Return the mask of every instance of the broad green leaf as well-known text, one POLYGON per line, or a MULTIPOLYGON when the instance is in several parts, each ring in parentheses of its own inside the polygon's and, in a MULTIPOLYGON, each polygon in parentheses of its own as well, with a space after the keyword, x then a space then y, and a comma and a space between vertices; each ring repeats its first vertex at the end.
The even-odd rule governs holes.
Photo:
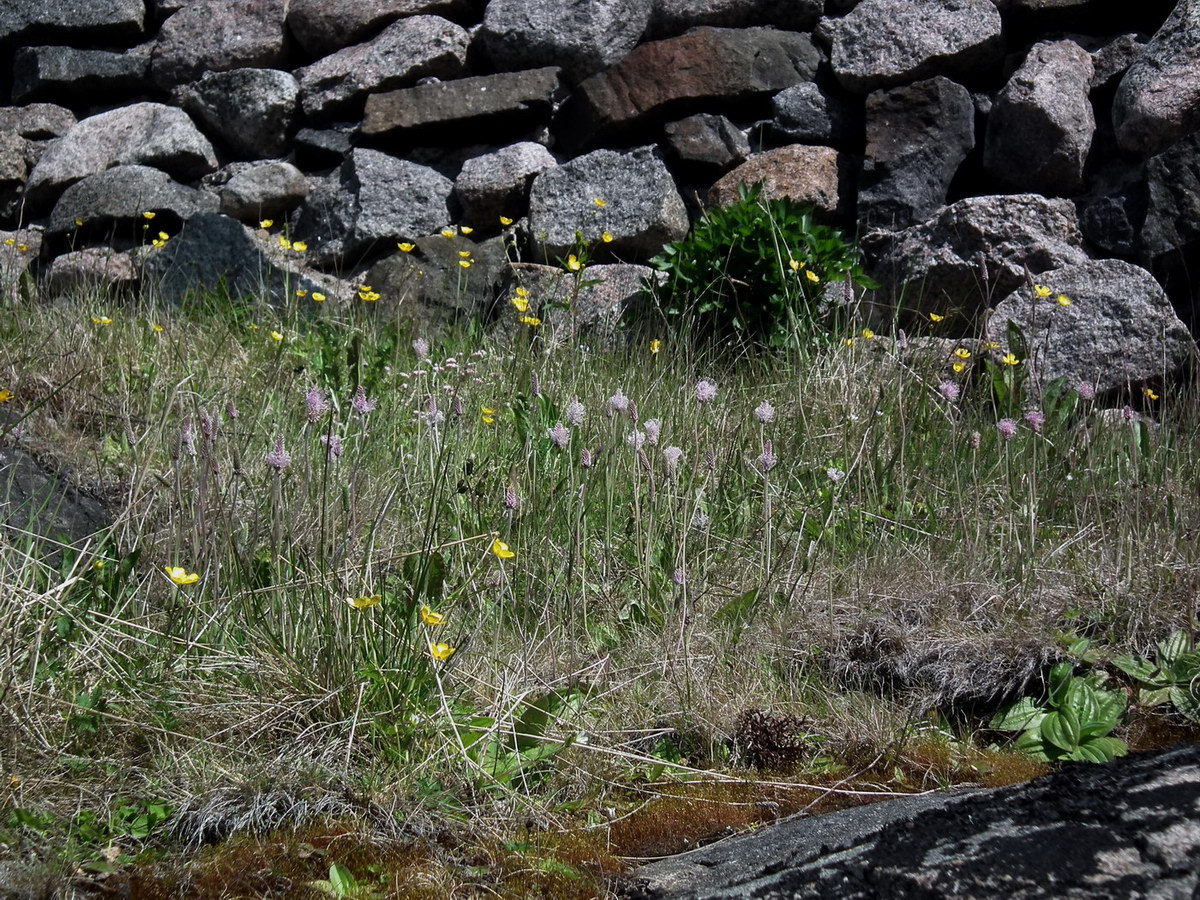
POLYGON ((1049 756, 1047 744, 1037 731, 1025 731, 1014 742, 1015 748, 1024 753, 1042 762, 1049 762, 1049 756))
POLYGON ((990 728, 1000 731, 1022 731, 1037 726, 1046 715, 1046 711, 1035 699, 1025 697, 1018 700, 1005 709, 997 713, 988 724, 990 728))
POLYGON ((1154 683, 1155 675, 1159 670, 1154 664, 1144 658, 1129 654, 1122 654, 1112 658, 1110 662, 1123 672, 1138 681, 1149 684, 1154 683))
POLYGON ((1192 650, 1192 641, 1190 635, 1182 630, 1177 630, 1158 644, 1158 650, 1166 664, 1165 668, 1169 668, 1174 661, 1192 650))
POLYGON ((329 872, 329 882, 338 893, 339 896, 348 896, 352 892, 356 885, 356 881, 352 873, 347 868, 336 863, 331 865, 329 872))
POLYGON ((1064 702, 1066 692, 1072 681, 1073 664, 1069 661, 1061 661, 1052 667, 1048 678, 1049 690, 1049 702, 1051 706, 1058 707, 1064 702))
POLYGON ((1080 738, 1080 723, 1074 711, 1067 706, 1054 712, 1048 713, 1041 723, 1040 728, 1041 735, 1046 742, 1066 752, 1070 752, 1078 747, 1080 738))
POLYGON ((1097 692, 1089 683, 1082 679, 1074 678, 1069 681, 1066 689, 1062 704, 1064 708, 1070 709, 1080 723, 1084 723, 1092 721, 1096 718, 1099 706, 1097 698, 1097 692))
POLYGON ((1200 723, 1200 696, 1198 696, 1198 684, 1194 682, 1189 685, 1176 685, 1169 688, 1169 696, 1176 710, 1190 720, 1194 722, 1200 723))

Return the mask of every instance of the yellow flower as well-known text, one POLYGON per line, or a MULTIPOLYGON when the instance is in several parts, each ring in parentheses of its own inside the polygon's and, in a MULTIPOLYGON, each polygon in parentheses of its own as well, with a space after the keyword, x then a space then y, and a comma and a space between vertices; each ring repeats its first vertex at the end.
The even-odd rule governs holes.
POLYGON ((962 362, 956 362, 952 364, 952 369, 955 373, 960 374, 966 370, 966 364, 962 362))
POLYGON ((487 415, 482 415, 481 419, 484 424, 491 425, 495 423, 495 418, 487 415))
POLYGON ((568 256, 567 267, 570 271, 579 272, 582 266, 576 255, 572 254, 568 256))
POLYGON ((1061 293, 1056 296, 1056 302, 1061 306, 1065 307, 1071 305, 1072 301, 1067 295, 1061 293))
POLYGON ((515 557, 515 552, 510 549, 508 544, 496 537, 491 546, 491 552, 501 559, 510 559, 515 557))
POLYGON ((527 298, 519 296, 515 296, 510 301, 517 311, 521 313, 526 313, 528 310, 530 305, 527 298))
POLYGON ((530 297, 529 291, 523 287, 518 287, 514 290, 518 297, 525 298, 530 297))
POLYGON ((272 330, 270 333, 270 338, 277 342, 282 342, 284 338, 283 334, 277 331, 272 330))
POLYGON ((471 258, 471 251, 459 251, 458 254, 460 258, 467 259, 471 258))
POLYGON ((850 348, 854 347, 856 343, 856 339, 852 337, 843 338, 843 342, 845 346, 850 348))
POLYGON ((805 273, 808 280, 813 283, 817 283, 821 280, 818 275, 810 269, 805 271, 805 273))
POLYGON ((375 302, 379 300, 381 296, 381 294, 372 290, 369 286, 364 286, 358 293, 358 298, 364 302, 375 302))
POLYGON ((327 299, 326 295, 318 291, 314 291, 311 295, 312 299, 316 302, 323 302, 327 299))
POLYGON ((472 265, 472 261, 468 259, 464 259, 459 261, 460 267, 464 269, 469 269, 472 265))
POLYGON ((396 245, 402 252, 407 253, 411 253, 415 248, 415 244, 408 242, 400 242, 396 245))
POLYGON ((94 569, 98 570, 102 570, 106 564, 106 560, 101 559, 94 560, 92 565, 94 569))
POLYGON ((152 211, 143 211, 142 216, 147 220, 153 220, 157 214, 152 211))
POLYGON ((1146 386, 1143 390, 1144 396, 1150 400, 1159 400, 1159 395, 1150 388, 1146 386))
POLYGON ((1017 366, 1020 362, 1012 352, 1008 352, 1001 360, 1002 363, 1009 366, 1017 366))
POLYGON ((165 241, 169 240, 170 236, 167 232, 160 231, 157 236, 161 241, 165 241))
POLYGON ((157 333, 162 333, 164 330, 163 326, 156 323, 152 324, 152 329, 157 333))
POLYGON ((870 340, 875 339, 876 335, 874 331, 868 328, 864 328, 861 332, 861 336, 866 340, 870 340))
POLYGON ((481 407, 482 414, 486 416, 495 414, 495 409, 487 407, 481 407))
POLYGON ((930 321, 934 323, 938 323, 944 321, 945 316, 934 313, 930 313, 929 316, 930 321))
POLYGON ((361 610, 368 609, 380 605, 382 599, 380 594, 375 594, 350 598, 346 598, 345 602, 354 609, 361 610))
POLYGON ((286 236, 281 234, 278 238, 278 242, 280 247, 285 250, 291 250, 292 246, 291 242, 286 236))
POLYGON ((308 291, 303 289, 297 289, 295 292, 295 296, 299 298, 304 298, 308 295, 308 291))
POLYGON ((299 253, 303 253, 307 251, 308 247, 307 243, 302 241, 297 241, 292 244, 293 250, 299 253))
POLYGON ((106 326, 112 324, 112 318, 105 316, 92 316, 92 322, 97 325, 104 325, 106 326))
POLYGON ((255 331, 259 330, 259 325, 255 323, 249 323, 247 326, 248 330, 255 331))
POLYGON ((198 581, 201 576, 197 573, 188 573, 184 567, 176 566, 164 566, 164 570, 172 582, 179 585, 191 585, 198 581))
POLYGON ((5 239, 4 243, 8 246, 15 246, 16 242, 15 238, 9 238, 5 239))
POLYGON ((660 352, 662 345, 662 341, 658 339, 654 339, 649 342, 649 352, 652 354, 656 354, 660 352))
POLYGON ((803 265, 800 261, 793 258, 790 258, 788 264, 791 270, 797 273, 803 265))
POLYGON ((601 240, 605 243, 610 243, 615 239, 612 233, 608 231, 604 231, 601 236, 601 240))
POLYGON ((166 241, 161 239, 154 239, 150 242, 154 248, 160 249, 165 247, 166 241))
POLYGON ((260 221, 259 227, 263 229, 269 229, 274 225, 274 221, 268 218, 260 221))
POLYGON ((452 227, 446 227, 441 230, 441 234, 443 237, 448 239, 456 237, 457 231, 452 227))
POLYGON ((1033 288, 1035 296, 1042 299, 1049 297, 1052 292, 1048 286, 1037 284, 1035 284, 1033 288))
POLYGON ((0 403, 9 402, 14 396, 13 392, 8 389, 0 389, 0 403))
POLYGON ((533 316, 524 316, 519 320, 524 324, 534 327, 540 326, 542 324, 540 318, 533 316))
POLYGON ((82 227, 84 224, 84 219, 80 217, 76 217, 74 220, 74 224, 78 227, 82 227))
POLYGON ((432 626, 439 626, 444 624, 446 618, 444 614, 433 611, 428 605, 423 605, 420 610, 421 619, 425 625, 432 626))
POLYGON ((985 349, 991 351, 1000 349, 1000 345, 998 342, 990 341, 984 344, 985 349))
POLYGON ((960 347, 954 350, 953 355, 958 358, 964 360, 969 359, 971 355, 970 351, 964 348, 960 347))
POLYGON ((505 227, 509 226, 513 224, 513 219, 502 215, 499 218, 501 225, 505 227))
POLYGON ((442 662, 446 661, 456 652, 455 648, 446 643, 434 643, 430 642, 429 647, 430 653, 435 660, 442 662))
POLYGON ((25 253, 29 252, 31 248, 26 244, 22 244, 17 245, 17 250, 21 253, 25 253))
POLYGON ((607 206, 607 202, 603 198, 597 197, 593 199, 594 205, 600 208, 603 208, 607 206))

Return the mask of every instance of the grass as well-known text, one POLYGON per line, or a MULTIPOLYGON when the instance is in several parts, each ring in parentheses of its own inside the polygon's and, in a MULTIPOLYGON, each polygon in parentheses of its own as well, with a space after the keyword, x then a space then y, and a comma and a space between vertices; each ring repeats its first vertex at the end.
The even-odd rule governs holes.
MULTIPOLYGON (((343 307, 201 299, 172 310, 91 296, 15 300, 1 319, 0 386, 13 391, 4 441, 65 467, 111 502, 114 526, 81 548, 56 548, 9 528, 0 545, 0 790, 0 857, 34 883, 63 874, 128 883, 135 896, 329 896, 330 866, 346 866, 358 884, 340 896, 597 896, 629 861, 661 855, 797 809, 824 809, 958 783, 1008 784, 1044 771, 985 725, 1005 700, 1039 693, 1048 664, 1067 656, 1063 635, 1086 636, 1106 652, 1143 651, 1176 627, 1195 631, 1200 404, 1190 384, 1132 398, 1085 399, 1074 384, 1040 396, 973 342, 939 343, 936 322, 904 347, 884 334, 734 356, 672 333, 647 333, 618 348, 552 339, 534 327, 413 335, 393 298, 343 307), (176 565, 200 579, 177 585, 164 569, 176 565), (973 348, 962 373, 953 372, 957 346, 973 348), (1047 417, 1036 430, 1023 414, 1035 406, 1047 417), (713 399, 697 398, 701 378, 717 386, 713 399), (567 406, 577 399, 585 413, 571 426, 567 406), (1010 440, 996 426, 1006 416, 1017 422, 1010 440)), ((1196 734, 1164 712, 1139 710, 1120 732, 1140 746, 1196 734)))

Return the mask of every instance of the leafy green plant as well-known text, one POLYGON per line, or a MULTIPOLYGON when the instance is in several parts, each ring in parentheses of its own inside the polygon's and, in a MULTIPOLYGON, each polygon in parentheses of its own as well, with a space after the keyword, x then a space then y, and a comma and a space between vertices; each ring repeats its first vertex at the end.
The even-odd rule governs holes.
POLYGON ((309 886, 332 897, 341 898, 359 898, 359 900, 368 900, 379 896, 379 890, 374 886, 358 881, 350 870, 344 866, 335 863, 330 866, 329 878, 308 882, 309 886))
POLYGON ((1112 664, 1131 677, 1139 687, 1137 698, 1139 703, 1146 706, 1154 706, 1170 702, 1179 713, 1194 722, 1200 723, 1200 651, 1195 650, 1192 636, 1184 631, 1178 630, 1157 644, 1153 661, 1133 654, 1118 655, 1111 660, 1112 664))
POLYGON ((998 731, 1021 732, 1014 743, 1017 748, 1043 762, 1051 762, 1064 760, 1106 762, 1125 754, 1128 749, 1125 742, 1108 736, 1122 718, 1126 707, 1126 695, 1120 690, 1103 690, 1104 673, 1095 670, 1085 676, 1074 676, 1071 661, 1062 661, 1052 667, 1049 677, 1049 691, 1045 701, 1023 696, 992 717, 990 727, 998 731))
POLYGON ((815 223, 811 210, 787 198, 763 199, 761 182, 752 187, 741 185, 737 202, 706 212, 684 240, 669 244, 650 262, 668 277, 659 297, 666 316, 682 323, 696 322, 714 334, 740 336, 778 346, 796 337, 811 337, 828 331, 830 311, 821 309, 821 285, 825 282, 842 282, 849 278, 866 287, 876 286, 864 274, 857 249, 836 229, 815 223))

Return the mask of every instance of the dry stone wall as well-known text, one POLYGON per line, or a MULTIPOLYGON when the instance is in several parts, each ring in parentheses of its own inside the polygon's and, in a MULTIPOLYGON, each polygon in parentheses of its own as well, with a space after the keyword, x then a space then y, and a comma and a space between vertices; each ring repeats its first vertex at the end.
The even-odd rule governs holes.
MULTIPOLYGON (((438 265, 432 242, 452 223, 473 229, 454 238, 481 258, 495 256, 488 242, 503 234, 524 263, 553 263, 582 229, 597 264, 641 265, 710 204, 728 202, 741 181, 765 181, 767 193, 798 198, 863 240, 883 305, 900 303, 913 315, 951 311, 965 333, 1032 277, 1084 289, 1105 284, 1103 261, 1120 260, 1128 314, 1163 323, 1174 344, 1146 349, 1153 359, 1185 359, 1188 339, 1176 322, 1194 325, 1200 296, 1200 0, 700 0, 42 0, 4 0, 0 22, 0 292, 22 274, 68 284, 94 263, 94 281, 173 292, 225 282, 274 289, 302 281, 348 301, 367 271, 406 272, 397 244, 415 245, 408 262, 438 265), (228 254, 192 244, 207 239, 238 249, 228 254), (170 236, 163 247, 147 246, 159 231, 170 236)), ((406 301, 483 316, 512 271, 490 264, 472 274, 475 301, 447 303, 427 287, 406 301)), ((1114 329, 1110 291, 1097 295, 1095 324, 1081 296, 1076 337, 1114 329)))

